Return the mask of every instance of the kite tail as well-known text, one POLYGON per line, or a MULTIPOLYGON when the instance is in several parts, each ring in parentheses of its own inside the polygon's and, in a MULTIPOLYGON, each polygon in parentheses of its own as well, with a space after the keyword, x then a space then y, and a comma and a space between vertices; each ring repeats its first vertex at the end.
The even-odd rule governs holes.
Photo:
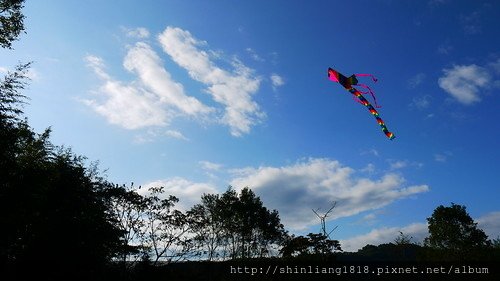
POLYGON ((379 116, 379 115, 376 109, 369 103, 357 89, 353 88, 352 88, 348 91, 357 97, 361 103, 361 104, 365 105, 370 112, 375 118, 377 122, 381 127, 384 134, 391 140, 395 139, 395 135, 391 132, 389 131, 384 122, 379 116))

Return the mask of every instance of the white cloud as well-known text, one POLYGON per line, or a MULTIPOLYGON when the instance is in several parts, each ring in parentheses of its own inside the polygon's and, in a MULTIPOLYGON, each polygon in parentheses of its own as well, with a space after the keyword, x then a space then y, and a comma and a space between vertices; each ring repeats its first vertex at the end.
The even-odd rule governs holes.
POLYGON ((498 212, 493 212, 485 215, 477 219, 476 222, 478 223, 478 227, 485 231, 485 232, 489 237, 490 239, 494 239, 500 236, 500 211, 496 211, 498 212))
POLYGON ((415 223, 402 227, 386 227, 375 229, 366 234, 359 235, 348 239, 340 240, 341 246, 344 251, 354 252, 369 244, 376 245, 393 242, 400 234, 400 230, 405 235, 411 236, 413 242, 421 243, 424 238, 428 236, 428 228, 426 223, 415 223))
MULTIPOLYGON (((347 251, 356 251, 368 244, 375 245, 386 243, 394 242, 395 238, 399 236, 400 231, 407 235, 412 237, 412 241, 416 243, 422 243, 425 237, 429 236, 427 223, 413 223, 403 227, 385 227, 374 229, 368 233, 355 236, 351 238, 342 240, 340 242, 343 249, 347 251)), ((473 220, 478 223, 478 228, 483 229, 490 239, 493 239, 500 235, 500 211, 492 212, 473 220)))
POLYGON ((404 160, 405 161, 397 160, 399 161, 394 161, 390 163, 390 168, 391 170, 400 169, 404 168, 408 166, 408 161, 404 160))
POLYGON ((98 99, 87 99, 82 101, 89 106, 99 114, 105 117, 110 123, 115 124, 127 129, 135 129, 152 126, 163 126, 169 123, 172 114, 160 106, 156 95, 132 84, 125 84, 110 77, 106 72, 104 62, 98 57, 90 55, 85 58, 88 65, 103 82, 98 92, 98 99))
POLYGON ((481 101, 480 94, 481 88, 485 88, 491 79, 490 75, 485 68, 473 64, 471 65, 457 65, 450 69, 443 69, 444 76, 438 79, 438 85, 454 98, 463 104, 468 105, 481 101))
POLYGON ((181 140, 189 141, 190 140, 181 133, 181 132, 174 130, 167 130, 166 132, 165 130, 165 135, 169 137, 181 140))
POLYGON ((251 48, 247 48, 246 51, 248 52, 252 59, 254 59, 256 61, 260 62, 264 62, 265 60, 260 56, 251 48))
POLYGON ((173 195, 177 197, 179 201, 175 206, 176 209, 183 211, 189 210, 193 206, 201 202, 201 196, 205 193, 209 194, 213 194, 218 193, 216 189, 211 185, 207 183, 196 183, 180 177, 176 177, 164 180, 159 180, 155 181, 145 184, 138 190, 139 194, 144 195, 148 193, 147 189, 151 187, 164 187, 163 198, 167 198, 169 195, 173 195))
POLYGON ((157 95, 160 102, 176 108, 181 112, 192 116, 208 114, 212 109, 204 105, 198 100, 185 94, 182 84, 173 81, 171 76, 162 65, 162 62, 158 55, 154 52, 148 44, 140 42, 128 51, 124 61, 124 67, 129 71, 135 73, 146 88, 157 95))
POLYGON ((207 161, 199 161, 198 163, 201 167, 203 170, 214 171, 219 171, 222 167, 222 165, 220 164, 207 161))
POLYGON ((140 39, 144 39, 149 37, 150 35, 149 31, 145 28, 144 27, 132 28, 127 28, 123 27, 122 29, 125 33, 127 37, 135 38, 140 39))
MULTIPOLYGON (((99 95, 97 99, 88 99, 83 102, 106 118, 109 122, 127 129, 134 129, 167 126, 174 117, 185 115, 204 119, 213 109, 204 105, 194 97, 187 96, 182 85, 174 81, 169 74, 162 66, 162 61, 148 44, 140 42, 130 48, 124 59, 124 65, 125 69, 137 75, 140 80, 127 83, 112 78, 105 70, 105 64, 101 58, 91 55, 85 57, 87 64, 102 81, 102 85, 98 90, 99 95)), ((138 136, 135 141, 139 143, 151 141, 153 136, 148 133, 148 135, 138 136)), ((167 131, 165 135, 185 139, 182 135, 173 131, 167 131)))
POLYGON ((285 83, 283 78, 277 74, 274 73, 270 76, 273 88, 275 90, 279 87, 284 85, 285 83))
POLYGON ((364 211, 378 209, 400 199, 430 190, 427 185, 412 186, 404 187, 404 179, 396 174, 385 174, 382 178, 375 180, 356 176, 356 171, 350 167, 342 166, 339 162, 326 159, 309 159, 289 166, 279 167, 273 167, 247 168, 234 171, 236 178, 231 181, 231 185, 240 188, 247 186, 256 192, 268 208, 278 210, 285 225, 293 229, 304 229, 309 226, 316 224, 317 220, 311 210, 328 206, 334 201, 338 201, 334 213, 328 218, 332 219, 351 216, 364 211))
POLYGON ((179 28, 172 27, 168 27, 158 37, 164 51, 180 66, 186 69, 191 77, 207 86, 207 91, 217 103, 222 104, 225 108, 225 112, 221 122, 229 126, 232 135, 239 136, 249 132, 251 127, 257 123, 265 117, 265 113, 261 111, 258 104, 252 99, 252 95, 258 91, 260 83, 260 79, 254 76, 253 71, 235 59, 231 62, 234 69, 230 71, 225 70, 217 66, 211 59, 208 53, 200 48, 207 46, 206 42, 200 41, 193 37, 190 32, 179 28))

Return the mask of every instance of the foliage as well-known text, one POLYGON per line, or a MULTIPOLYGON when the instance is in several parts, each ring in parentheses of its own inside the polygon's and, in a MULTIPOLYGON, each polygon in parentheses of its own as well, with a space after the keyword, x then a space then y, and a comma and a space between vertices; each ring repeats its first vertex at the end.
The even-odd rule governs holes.
POLYGON ((120 232, 106 211, 105 196, 106 183, 92 177, 89 170, 84 164, 84 158, 73 154, 70 150, 54 147, 49 140, 50 129, 41 134, 34 133, 24 120, 10 127, 6 127, 3 119, 2 124, 2 141, 5 145, 0 156, 1 173, 0 192, 0 223, 7 231, 0 232, 0 254, 3 262, 29 262, 41 259, 56 264, 63 264, 69 268, 79 261, 84 265, 93 266, 103 265, 113 256, 119 243, 120 232))
POLYGON ((178 261, 184 258, 190 251, 192 246, 190 238, 187 235, 189 230, 189 226, 186 215, 180 211, 173 209, 174 205, 178 202, 178 198, 171 195, 164 199, 160 198, 164 191, 164 187, 152 187, 148 189, 149 193, 145 198, 144 223, 144 236, 142 240, 143 245, 152 250, 154 257, 153 264, 157 264, 161 260, 166 260, 167 262, 178 261))
POLYGON ((283 257, 289 257, 305 255, 329 255, 342 250, 340 244, 338 240, 332 240, 323 234, 319 233, 317 234, 313 233, 309 233, 306 237, 302 236, 294 237, 293 236, 284 241, 282 249, 280 251, 283 257))
POLYGON ((453 250, 461 252, 473 249, 481 248, 489 246, 491 242, 489 241, 487 236, 484 231, 478 228, 477 225, 466 211, 466 207, 452 203, 451 207, 438 206, 434 211, 431 217, 427 218, 429 231, 430 236, 425 239, 425 245, 435 248, 453 250))
POLYGON ((230 187, 227 191, 221 195, 206 194, 202 196, 202 202, 192 208, 189 212, 193 219, 193 229, 195 233, 195 240, 202 249, 202 252, 206 254, 208 260, 232 258, 247 258, 268 256, 273 245, 277 245, 285 235, 284 227, 280 222, 279 213, 275 210, 271 211, 264 207, 262 201, 257 197, 253 191, 248 188, 242 189, 239 195, 235 190, 230 187))
MULTIPOLYGON (((27 97, 20 93, 27 85, 27 80, 29 80, 28 73, 31 63, 18 64, 14 71, 9 71, 0 81, 0 118, 3 122, 10 121, 16 121, 23 112, 20 107, 24 104, 27 97)), ((3 125, 13 124, 11 123, 7 123, 3 125)))
POLYGON ((413 244, 412 239, 413 241, 413 237, 403 233, 402 231, 399 231, 400 234, 395 238, 394 243, 394 244, 399 245, 413 244))
POLYGON ((143 219, 143 214, 147 207, 147 201, 144 197, 137 193, 132 184, 131 187, 112 185, 107 190, 107 197, 110 214, 116 219, 117 225, 122 232, 121 240, 122 246, 118 254, 119 259, 125 265, 129 264, 128 261, 137 261, 143 257, 143 253, 147 252, 148 248, 139 242, 144 239, 145 233, 145 223, 143 219))
POLYGON ((11 49, 13 41, 17 40, 18 36, 24 31, 24 16, 21 11, 23 7, 24 0, 0 0, 0 47, 5 48, 11 49))

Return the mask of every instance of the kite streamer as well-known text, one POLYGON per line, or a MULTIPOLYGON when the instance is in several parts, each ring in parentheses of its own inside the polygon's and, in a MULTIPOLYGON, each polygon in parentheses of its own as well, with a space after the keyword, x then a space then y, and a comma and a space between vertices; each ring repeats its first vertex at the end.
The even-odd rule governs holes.
POLYGON ((372 90, 366 85, 362 84, 358 84, 358 77, 364 76, 371 77, 374 82, 377 82, 377 80, 373 75, 369 74, 354 74, 349 77, 345 76, 330 67, 328 70, 328 76, 331 81, 340 83, 343 87, 351 93, 356 101, 367 107, 370 112, 375 118, 377 122, 381 127, 384 134, 391 140, 395 138, 394 134, 388 130, 384 122, 380 117, 377 111, 363 95, 364 94, 370 93, 374 100, 374 103, 377 108, 381 108, 377 103, 375 96, 372 90), (368 90, 367 92, 362 92, 352 86, 354 85, 359 86, 364 88, 368 90))

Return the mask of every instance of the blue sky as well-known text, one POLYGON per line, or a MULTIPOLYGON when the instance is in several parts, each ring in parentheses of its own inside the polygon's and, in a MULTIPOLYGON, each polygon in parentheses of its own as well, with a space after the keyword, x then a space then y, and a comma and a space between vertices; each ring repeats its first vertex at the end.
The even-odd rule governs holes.
POLYGON ((492 239, 500 235, 499 143, 497 94, 500 90, 500 2, 490 1, 239 1, 152 1, 27 1, 25 9, 27 31, 14 46, 15 50, 0 50, 0 72, 11 68, 19 61, 34 61, 28 94, 30 103, 25 110, 31 124, 38 132, 51 125, 53 143, 71 147, 77 153, 99 161, 109 180, 121 184, 133 182, 138 186, 164 185, 168 192, 180 198, 179 208, 189 208, 205 192, 223 192, 230 184, 238 189, 248 186, 259 195, 267 207, 278 210, 287 229, 296 234, 320 231, 319 221, 311 210, 326 211, 334 200, 338 202, 326 227, 339 226, 333 235, 349 251, 369 243, 375 244, 393 241, 401 230, 419 241, 426 236, 426 219, 438 205, 462 204, 492 239), (372 73, 380 80, 374 84, 368 79, 363 80, 376 92, 380 115, 397 138, 392 142, 384 136, 372 115, 340 86, 326 79, 328 66, 347 74, 372 73))

